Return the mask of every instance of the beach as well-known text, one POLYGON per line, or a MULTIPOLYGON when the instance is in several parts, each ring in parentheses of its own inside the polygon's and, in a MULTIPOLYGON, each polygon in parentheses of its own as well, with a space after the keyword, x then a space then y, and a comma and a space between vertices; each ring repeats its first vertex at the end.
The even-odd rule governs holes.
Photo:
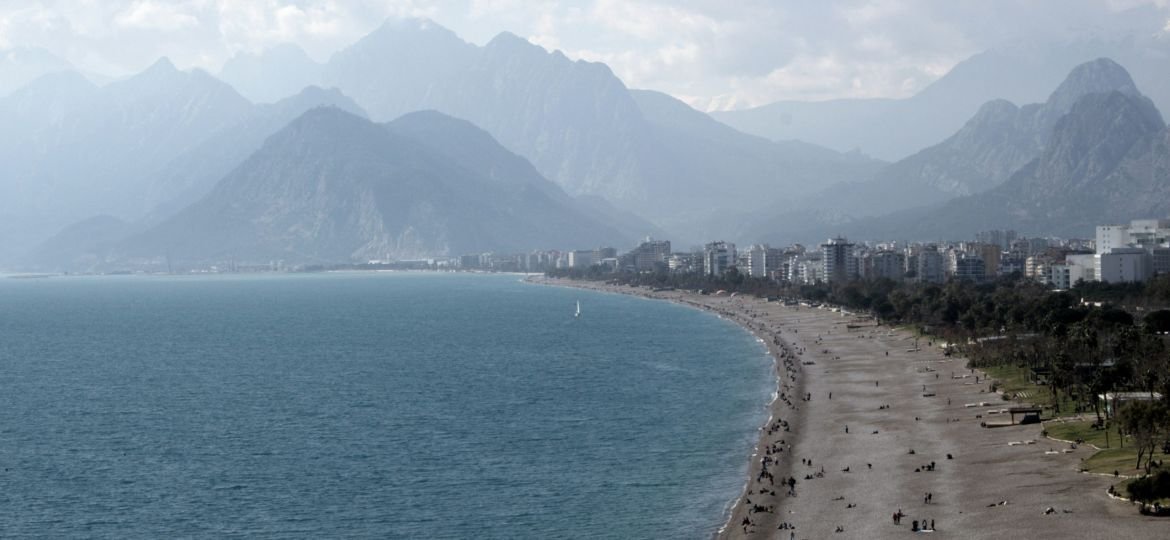
POLYGON ((744 490, 731 507, 719 538, 895 538, 917 533, 949 538, 1164 538, 1167 522, 1139 515, 1135 506, 1110 498, 1106 492, 1114 478, 1078 473, 1078 464, 1094 450, 1041 437, 1041 424, 986 428, 981 423, 1007 423, 1006 409, 1013 405, 991 390, 985 376, 925 337, 918 340, 908 331, 878 325, 867 317, 811 307, 790 306, 746 296, 721 296, 605 285, 600 283, 534 278, 536 282, 642 296, 676 302, 707 310, 744 326, 767 344, 776 364, 776 398, 769 406, 769 419, 750 458, 744 490))

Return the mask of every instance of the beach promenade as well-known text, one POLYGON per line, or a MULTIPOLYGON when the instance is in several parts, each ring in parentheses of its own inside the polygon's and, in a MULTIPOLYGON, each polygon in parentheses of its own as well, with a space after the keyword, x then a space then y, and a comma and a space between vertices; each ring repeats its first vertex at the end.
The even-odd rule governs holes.
POLYGON ((947 356, 925 337, 917 343, 909 332, 876 325, 865 318, 822 309, 784 305, 744 296, 709 296, 677 291, 660 292, 594 283, 539 279, 547 283, 637 295, 683 303, 738 322, 767 343, 776 360, 778 393, 749 463, 744 491, 731 507, 728 520, 718 537, 800 539, 833 538, 897 538, 926 533, 938 538, 1163 538, 1169 525, 1163 520, 1141 516, 1127 503, 1110 499, 1106 492, 1113 478, 1078 473, 1078 463, 1093 452, 1041 437, 1041 425, 981 428, 981 422, 1006 422, 1009 403, 991 391, 984 374, 966 368, 964 358, 947 356))

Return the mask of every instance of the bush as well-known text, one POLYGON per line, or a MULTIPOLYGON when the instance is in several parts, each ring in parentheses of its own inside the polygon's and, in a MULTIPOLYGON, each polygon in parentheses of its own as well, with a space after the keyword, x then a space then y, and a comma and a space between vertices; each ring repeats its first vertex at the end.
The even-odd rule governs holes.
POLYGON ((1170 471, 1160 471, 1152 475, 1149 475, 1131 482, 1126 486, 1127 493, 1131 499, 1140 502, 1148 502, 1164 498, 1170 498, 1170 471))

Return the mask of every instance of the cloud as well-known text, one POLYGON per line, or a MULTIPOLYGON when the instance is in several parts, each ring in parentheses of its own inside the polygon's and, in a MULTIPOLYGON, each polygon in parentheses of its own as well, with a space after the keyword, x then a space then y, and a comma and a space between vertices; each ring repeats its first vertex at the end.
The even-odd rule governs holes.
POLYGON ((187 11, 188 7, 183 4, 164 4, 148 0, 139 0, 128 7, 114 18, 114 24, 120 28, 146 29, 164 31, 173 31, 196 27, 199 23, 199 19, 187 11))
POLYGON ((817 2, 779 2, 772 0, 518 0, 30 0, 26 2, 0 2, 0 47, 41 46, 89 70, 121 75, 138 70, 165 54, 181 67, 200 66, 213 70, 236 53, 258 51, 286 42, 294 42, 320 61, 378 27, 386 17, 428 17, 474 43, 483 44, 502 31, 509 31, 575 59, 606 62, 628 86, 663 90, 702 108, 748 107, 782 99, 814 100, 851 97, 902 97, 915 93, 972 54, 1021 39, 1056 39, 1069 34, 1101 33, 1150 35, 1170 33, 1170 0, 1063 0, 1058 4, 1026 0, 840 0, 817 2))

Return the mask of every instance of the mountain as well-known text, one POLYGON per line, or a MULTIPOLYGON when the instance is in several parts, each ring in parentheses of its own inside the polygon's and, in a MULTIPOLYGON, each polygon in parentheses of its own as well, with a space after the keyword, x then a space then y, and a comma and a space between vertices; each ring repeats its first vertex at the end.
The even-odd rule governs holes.
POLYGON ((1170 81, 1164 76, 1166 59, 1170 52, 1170 42, 1160 36, 1136 36, 1130 33, 1113 37, 1094 36, 1076 40, 1019 42, 977 54, 953 67, 948 73, 916 94, 905 99, 842 99, 816 102, 782 101, 746 110, 713 112, 715 118, 742 131, 777 140, 796 138, 839 150, 859 149, 868 154, 891 161, 899 160, 933 144, 959 129, 985 103, 999 98, 1019 104, 1038 102, 1075 66, 1094 58, 1109 57, 1128 67, 1139 86, 1162 108, 1170 107, 1170 81))
POLYGON ((309 110, 324 106, 337 108, 365 118, 366 113, 350 99, 335 89, 328 90, 317 87, 307 87, 295 95, 273 104, 257 105, 235 123, 212 134, 194 148, 176 157, 149 175, 149 180, 141 194, 142 208, 150 210, 146 218, 147 223, 154 223, 166 218, 209 193, 217 182, 261 147, 266 139, 309 110))
MULTIPOLYGON (((81 104, 95 97, 98 93, 98 87, 76 71, 66 70, 47 74, 37 78, 0 100, 0 113, 5 120, 4 126, 0 126, 0 133, 13 138, 34 135, 50 126, 59 125, 66 115, 81 104)), ((13 145, 21 141, 12 140, 13 145)))
POLYGON ((997 186, 1038 155, 1046 145, 1058 120, 1066 114, 1079 99, 1090 94, 1117 91, 1131 95, 1140 95, 1133 81, 1124 68, 1110 59, 1100 58, 1075 67, 1044 103, 1017 107, 1004 99, 987 102, 960 130, 943 141, 884 168, 872 182, 830 190, 827 199, 832 200, 835 207, 859 217, 937 203, 959 196, 975 194, 997 186))
POLYGON ((363 110, 335 89, 305 88, 300 93, 274 104, 254 105, 228 85, 199 70, 179 71, 165 57, 135 76, 98 88, 73 70, 47 74, 0 100, 0 158, 6 165, 0 172, 0 258, 10 260, 69 224, 93 216, 106 215, 138 225, 158 222, 206 194, 216 183, 262 145, 265 139, 311 108, 332 105, 364 116, 363 110))
POLYGON ((687 193, 673 193, 672 200, 690 210, 687 219, 707 217, 709 221, 726 220, 728 206, 711 203, 724 199, 734 199, 740 211, 746 211, 773 206, 777 200, 794 198, 825 185, 869 179, 884 163, 859 154, 843 154, 800 141, 773 141, 745 134, 718 122, 669 95, 653 91, 631 90, 631 94, 645 122, 647 136, 639 154, 640 163, 651 165, 657 177, 663 181, 662 190, 678 189, 677 179, 693 179, 687 193))
POLYGON ((142 229, 141 227, 109 215, 100 215, 83 220, 67 226, 29 252, 22 255, 19 265, 26 270, 35 271, 57 271, 90 272, 103 270, 105 265, 111 262, 109 254, 114 245, 142 229))
POLYGON ((257 54, 242 52, 237 54, 227 61, 219 72, 218 77, 232 86, 244 96, 255 103, 273 103, 296 94, 306 87, 318 84, 321 78, 322 66, 313 60, 299 47, 293 44, 282 44, 257 54))
POLYGON ((669 238, 671 235, 656 225, 633 213, 616 207, 603 198, 591 195, 579 195, 574 198, 576 206, 589 217, 606 224, 624 233, 628 236, 640 239, 645 237, 662 238, 669 238))
POLYGON ((411 111, 433 109, 467 120, 491 133, 501 144, 531 161, 541 172, 573 194, 594 194, 640 207, 650 198, 649 188, 639 181, 638 163, 633 154, 637 135, 642 132, 639 110, 620 81, 604 65, 570 61, 559 53, 549 53, 510 33, 499 34, 482 48, 465 42, 450 31, 428 20, 391 19, 378 29, 333 56, 327 64, 325 84, 336 86, 363 106, 375 120, 387 120, 411 111))
POLYGON ((343 262, 445 255, 492 250, 512 252, 542 247, 589 246, 631 241, 618 231, 583 214, 562 191, 542 177, 529 163, 500 146, 487 133, 466 122, 433 112, 412 113, 382 126, 336 108, 316 108, 267 139, 263 146, 221 181, 207 196, 165 221, 122 242, 116 249, 119 257, 157 259, 167 256, 184 263, 234 259, 244 261, 343 262))
POLYGON ((1025 234, 1082 237, 1090 236, 1096 225, 1128 221, 1132 218, 1170 216, 1170 134, 1159 111, 1149 98, 1118 91, 1085 95, 1056 123, 1049 143, 1041 155, 1016 172, 1007 182, 985 193, 956 199, 941 205, 911 210, 851 224, 852 232, 867 231, 861 237, 883 236, 894 238, 969 238, 977 231, 992 228, 1013 228, 1025 234))
MULTIPOLYGON (((466 74, 478 61, 482 49, 461 39, 451 31, 427 19, 388 19, 384 24, 353 44, 334 54, 324 66, 322 85, 340 88, 364 107, 375 120, 386 121, 416 110, 440 109, 449 106, 466 74)), ((457 116, 467 118, 456 111, 449 111, 457 116)))
POLYGON ((48 74, 72 69, 70 63, 46 50, 39 48, 18 47, 9 49, 0 49, 0 97, 3 97, 37 79, 48 74))
POLYGON ((760 207, 779 199, 813 192, 832 182, 864 179, 882 164, 859 155, 848 155, 796 142, 775 143, 736 132, 668 96, 631 91, 603 64, 570 60, 558 51, 549 52, 517 36, 503 32, 482 47, 464 41, 450 31, 426 19, 393 19, 329 59, 322 69, 321 85, 338 88, 381 122, 408 112, 433 109, 471 122, 487 131, 504 146, 527 159, 544 175, 573 196, 601 196, 622 211, 636 213, 677 235, 698 241, 727 230, 726 206, 712 203, 713 197, 748 207, 760 207))
POLYGON ((0 214, 46 217, 62 225, 80 217, 99 214, 128 215, 143 212, 138 196, 144 176, 245 116, 253 106, 229 86, 200 71, 181 72, 164 58, 142 73, 95 90, 70 73, 36 81, 31 88, 17 92, 0 102, 0 110, 17 110, 27 117, 10 135, 16 146, 7 149, 5 170, 0 175, 0 214))
POLYGON ((1134 96, 1140 95, 1128 72, 1110 59, 1100 58, 1075 67, 1044 103, 1018 107, 1004 100, 995 100, 987 103, 957 132, 942 142, 888 166, 877 173, 873 181, 833 186, 814 196, 800 201, 788 212, 772 212, 756 217, 756 223, 748 226, 748 235, 797 229, 823 229, 821 236, 854 219, 884 215, 903 210, 937 204, 958 197, 984 192, 1004 182, 1022 167, 1041 154, 1048 142, 1059 119, 1069 112, 1076 101, 1090 94, 1117 91, 1134 96))

